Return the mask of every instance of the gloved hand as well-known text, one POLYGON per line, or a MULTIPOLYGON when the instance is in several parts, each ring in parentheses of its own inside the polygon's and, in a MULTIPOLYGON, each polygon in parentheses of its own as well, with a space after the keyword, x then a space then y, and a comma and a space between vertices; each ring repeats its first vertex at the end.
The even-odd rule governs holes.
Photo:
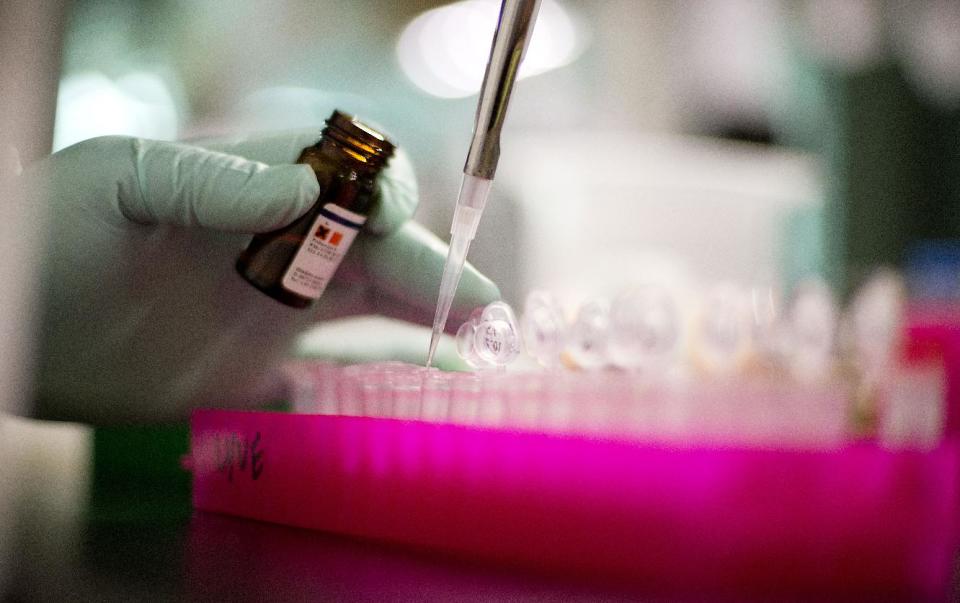
MULTIPOLYGON (((67 148, 27 169, 21 179, 29 198, 47 205, 48 223, 43 275, 43 303, 35 385, 38 416, 92 422, 153 421, 183 418, 194 406, 241 406, 269 402, 280 392, 276 366, 299 331, 321 318, 376 313, 430 324, 447 246, 410 219, 417 203, 411 164, 401 152, 379 178, 378 197, 363 233, 355 242, 317 308, 299 311, 280 304, 249 285, 234 271, 234 260, 253 234, 283 227, 307 211, 318 194, 318 183, 309 167, 291 164, 319 135, 318 131, 200 144, 204 147, 120 137, 96 138, 67 148)), ((474 308, 500 297, 496 286, 468 265, 450 319, 454 326, 474 308)))

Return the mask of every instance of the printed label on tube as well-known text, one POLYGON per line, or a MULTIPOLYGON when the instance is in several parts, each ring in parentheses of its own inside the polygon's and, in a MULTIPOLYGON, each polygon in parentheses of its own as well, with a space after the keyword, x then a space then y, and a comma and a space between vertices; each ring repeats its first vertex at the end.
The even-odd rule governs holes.
POLYGON ((328 202, 320 211, 307 236, 284 275, 282 283, 286 289, 301 296, 316 299, 320 297, 366 219, 365 217, 328 202))

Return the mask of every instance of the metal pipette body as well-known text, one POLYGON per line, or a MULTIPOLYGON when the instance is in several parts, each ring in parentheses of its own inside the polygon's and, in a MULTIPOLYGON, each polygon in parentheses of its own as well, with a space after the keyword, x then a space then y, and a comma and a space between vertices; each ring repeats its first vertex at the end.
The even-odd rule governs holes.
POLYGON ((426 366, 430 366, 448 317, 470 245, 476 231, 499 160, 500 136, 513 86, 535 22, 540 0, 503 0, 498 23, 480 93, 474 130, 464 169, 464 175, 451 228, 450 246, 442 277, 426 366))

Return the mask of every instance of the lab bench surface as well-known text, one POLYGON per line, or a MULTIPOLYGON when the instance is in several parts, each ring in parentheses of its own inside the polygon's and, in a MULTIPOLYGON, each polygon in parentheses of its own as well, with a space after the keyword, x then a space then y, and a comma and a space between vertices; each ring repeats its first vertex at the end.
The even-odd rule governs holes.
MULTIPOLYGON (((436 553, 192 510, 190 504, 190 476, 179 465, 180 456, 187 451, 187 427, 92 429, 92 470, 87 479, 75 479, 77 512, 62 512, 69 507, 62 495, 70 475, 35 471, 16 483, 22 511, 13 534, 16 544, 0 548, 13 554, 7 560, 5 581, 0 582, 0 600, 19 601, 191 601, 293 601, 674 601, 678 599, 601 582, 588 582, 563 574, 536 573, 449 557, 436 553)), ((699 593, 693 601, 725 601, 709 593, 699 593)), ((49 441, 38 447, 51 452, 49 441)), ((62 449, 50 457, 63 458, 62 449)))
POLYGON ((17 457, 12 497, 16 507, 0 536, 10 538, 0 546, 0 601, 449 601, 654 601, 660 599, 607 584, 590 583, 560 575, 546 575, 453 558, 441 554, 192 510, 190 502, 190 475, 179 464, 188 446, 187 425, 95 428, 38 423, 18 423, 17 457))
MULTIPOLYGON (((187 425, 67 429, 72 435, 53 425, 56 437, 77 443, 72 450, 47 437, 20 438, 21 458, 26 449, 43 452, 43 464, 21 473, 14 486, 18 510, 10 537, 16 544, 1 546, 0 571, 0 601, 505 601, 591 601, 652 600, 649 595, 558 576, 541 575, 451 558, 444 555, 192 510, 190 502, 190 475, 180 467, 180 458, 187 450, 187 425), (61 466, 67 457, 79 458, 77 463, 61 466), (89 454, 89 465, 79 457, 82 450, 89 454)), ((19 425, 21 433, 51 425, 19 425)))
POLYGON ((180 509, 150 517, 142 511, 162 508, 159 489, 136 501, 113 499, 114 504, 135 503, 142 513, 123 516, 106 512, 95 494, 90 509, 76 525, 53 527, 41 524, 21 526, 20 544, 1 600, 20 601, 473 601, 744 601, 703 593, 683 599, 560 575, 550 575, 458 559, 431 552, 210 513, 180 509))
POLYGON ((168 601, 196 600, 209 601, 590 601, 654 600, 641 594, 559 578, 528 574, 384 545, 218 515, 198 512, 182 523, 86 522, 75 542, 55 541, 31 544, 44 551, 18 558, 4 600, 19 601, 124 601, 137 600, 168 601))

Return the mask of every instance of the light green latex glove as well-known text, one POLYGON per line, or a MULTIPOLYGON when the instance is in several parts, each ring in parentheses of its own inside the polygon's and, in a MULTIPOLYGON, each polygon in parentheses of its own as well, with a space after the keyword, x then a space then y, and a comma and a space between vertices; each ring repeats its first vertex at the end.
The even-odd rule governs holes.
MULTIPOLYGON (((253 233, 269 231, 290 223, 312 206, 319 188, 311 169, 290 163, 319 136, 316 131, 200 144, 204 147, 119 137, 96 138, 68 148, 29 168, 21 178, 29 196, 48 205, 49 225, 44 262, 43 307, 35 388, 38 416, 93 422, 152 421, 183 418, 195 406, 248 406, 271 401, 280 393, 276 366, 300 330, 321 318, 374 313, 430 324, 446 250, 445 245, 410 218, 416 206, 416 189, 409 161, 400 153, 380 177, 377 203, 363 235, 358 238, 316 309, 296 310, 280 304, 249 285, 234 271, 234 261, 253 233)), ((466 268, 454 308, 453 325, 475 308, 499 297, 498 288, 471 267, 466 268)))

